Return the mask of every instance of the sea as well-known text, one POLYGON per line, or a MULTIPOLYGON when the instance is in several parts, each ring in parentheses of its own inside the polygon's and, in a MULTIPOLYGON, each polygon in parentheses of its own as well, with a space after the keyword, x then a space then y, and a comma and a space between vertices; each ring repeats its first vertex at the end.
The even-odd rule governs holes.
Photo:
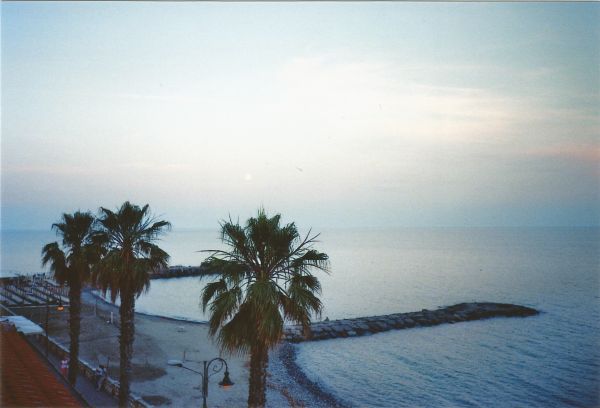
MULTIPOLYGON (((316 248, 330 255, 331 274, 317 273, 322 282, 324 311, 316 320, 366 316, 431 309, 463 302, 482 301, 514 303, 535 308, 541 312, 538 316, 523 318, 501 318, 388 332, 361 337, 310 342, 297 345, 297 363, 310 379, 348 405, 361 407, 600 407, 600 228, 388 228, 384 229, 322 229, 316 248)), ((150 290, 136 301, 136 311, 190 320, 205 321, 199 302, 200 291, 207 281, 196 277, 152 281, 150 290)), ((0 252, 1 275, 37 273, 41 271, 40 254, 42 245, 57 239, 51 231, 2 231, 0 252)), ((221 249, 217 230, 173 230, 159 244, 171 254, 171 265, 198 265, 208 254, 201 250, 221 249)))

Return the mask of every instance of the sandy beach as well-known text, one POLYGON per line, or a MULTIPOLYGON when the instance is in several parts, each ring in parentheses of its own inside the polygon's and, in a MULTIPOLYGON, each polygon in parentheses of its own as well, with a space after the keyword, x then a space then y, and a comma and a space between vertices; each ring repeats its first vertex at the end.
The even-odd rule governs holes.
MULTIPOLYGON (((202 361, 220 356, 227 360, 231 379, 236 385, 225 390, 217 385, 223 377, 223 371, 210 377, 208 403, 212 407, 247 407, 248 387, 248 369, 249 355, 220 355, 218 347, 208 335, 208 326, 203 323, 184 321, 136 313, 133 365, 132 392, 154 406, 186 407, 199 405, 202 401, 200 385, 201 376, 185 369, 167 364, 169 359, 185 360, 185 366, 197 371, 202 371, 202 361)), ((118 380, 119 352, 119 330, 116 322, 110 324, 110 312, 117 319, 118 308, 99 299, 90 292, 84 291, 80 343, 80 358, 95 366, 108 363, 110 376, 118 380)), ((295 371, 295 367, 289 365, 291 345, 282 354, 278 348, 271 353, 268 374, 267 402, 268 407, 293 407, 310 406, 324 407, 333 405, 332 400, 295 371)), ((50 318, 49 335, 66 347, 69 343, 68 324, 68 312, 53 311, 50 318)), ((19 312, 39 323, 44 313, 39 309, 20 310, 19 312)))

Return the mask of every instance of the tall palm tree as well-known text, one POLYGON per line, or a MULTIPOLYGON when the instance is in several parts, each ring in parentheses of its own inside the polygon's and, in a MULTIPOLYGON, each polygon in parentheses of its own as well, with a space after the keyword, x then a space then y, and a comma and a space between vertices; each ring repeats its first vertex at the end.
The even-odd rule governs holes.
POLYGON ((209 333, 216 338, 224 352, 250 353, 250 367, 248 407, 264 407, 266 402, 265 391, 269 349, 273 348, 282 338, 285 320, 301 324, 308 330, 312 314, 319 315, 322 310, 322 303, 317 296, 321 290, 319 280, 310 272, 315 269, 329 273, 328 256, 312 248, 318 236, 309 233, 302 239, 294 223, 281 226, 279 214, 269 218, 264 210, 260 209, 256 218, 250 218, 244 227, 230 221, 221 223, 221 240, 228 246, 229 250, 214 250, 206 262, 208 267, 219 279, 207 284, 203 290, 201 299, 203 310, 209 309, 209 333))
POLYGON ((69 285, 69 296, 70 358, 68 374, 68 381, 75 386, 78 370, 81 303, 81 292, 83 284, 90 279, 90 266, 97 260, 99 253, 94 245, 93 234, 94 217, 88 212, 78 211, 72 214, 63 214, 61 221, 52 225, 58 236, 62 237, 62 247, 56 242, 45 245, 42 250, 42 265, 48 265, 57 283, 69 285))
POLYGON ((152 216, 148 204, 142 207, 126 202, 115 212, 101 207, 98 220, 99 232, 103 237, 105 248, 105 255, 94 272, 94 279, 104 294, 109 290, 113 302, 120 296, 120 368, 119 379, 120 383, 119 406, 124 407, 128 405, 132 367, 131 363, 135 331, 134 322, 135 300, 142 293, 148 290, 150 283, 150 274, 152 270, 167 267, 169 255, 155 243, 161 235, 170 229, 170 222, 158 220, 152 216))

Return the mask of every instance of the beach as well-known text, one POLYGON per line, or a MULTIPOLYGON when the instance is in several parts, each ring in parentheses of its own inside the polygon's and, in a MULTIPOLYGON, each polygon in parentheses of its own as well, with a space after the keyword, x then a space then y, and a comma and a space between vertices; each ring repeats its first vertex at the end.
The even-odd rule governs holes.
MULTIPOLYGON (((226 390, 218 386, 225 370, 210 376, 209 384, 208 405, 212 407, 237 407, 247 406, 249 365, 249 355, 223 355, 219 353, 219 348, 209 336, 207 324, 136 313, 134 351, 132 363, 133 370, 131 386, 132 393, 154 406, 196 406, 202 403, 200 375, 180 367, 168 365, 169 360, 185 360, 184 366, 202 372, 202 361, 221 356, 227 361, 231 380, 236 384, 226 390)), ((88 289, 82 296, 83 302, 80 341, 80 358, 95 366, 108 364, 109 376, 118 381, 119 351, 118 308, 98 298, 88 289), (115 320, 110 324, 110 312, 115 320)), ((280 357, 280 352, 278 348, 271 352, 268 374, 267 395, 267 407, 329 406, 328 399, 319 398, 318 390, 306 388, 306 384, 297 383, 280 357)), ((66 309, 62 312, 52 311, 50 315, 49 332, 52 338, 68 348, 69 342, 68 313, 66 309)), ((43 318, 44 310, 31 308, 17 311, 38 323, 43 318)), ((219 363, 212 363, 211 368, 219 368, 219 363)))

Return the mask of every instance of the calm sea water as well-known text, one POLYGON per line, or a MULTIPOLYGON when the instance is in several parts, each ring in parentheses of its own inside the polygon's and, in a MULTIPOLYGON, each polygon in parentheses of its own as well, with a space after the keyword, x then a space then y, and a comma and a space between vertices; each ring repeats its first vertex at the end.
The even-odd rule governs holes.
POLYGON ((542 310, 542 315, 523 319, 498 319, 384 333, 367 337, 307 343, 298 346, 300 363, 307 375, 350 404, 357 406, 537 407, 594 406, 600 405, 600 231, 596 229, 471 229, 467 230, 416 230, 346 233, 335 240, 341 246, 331 249, 336 275, 327 280, 326 298, 333 316, 383 313, 393 311, 417 310, 464 301, 480 300, 517 303, 542 310))
MULTIPOLYGON (((321 275, 325 308, 323 316, 331 319, 417 310, 468 301, 491 301, 516 303, 534 307, 542 311, 542 315, 523 319, 497 319, 383 333, 366 337, 305 343, 298 346, 298 362, 310 377, 351 405, 392 407, 403 406, 559 407, 600 406, 600 228, 476 229, 456 229, 323 230, 318 248, 331 256, 332 275, 321 275)), ((199 293, 204 283, 197 278, 153 281, 150 292, 139 299, 136 306, 139 311, 197 320, 206 320, 199 308, 199 293)), ((4 275, 7 271, 40 272, 39 255, 42 244, 55 238, 50 232, 2 232, 1 264, 4 275)), ((174 231, 161 243, 172 256, 172 264, 198 265, 206 255, 195 251, 219 247, 217 231, 174 231)))

